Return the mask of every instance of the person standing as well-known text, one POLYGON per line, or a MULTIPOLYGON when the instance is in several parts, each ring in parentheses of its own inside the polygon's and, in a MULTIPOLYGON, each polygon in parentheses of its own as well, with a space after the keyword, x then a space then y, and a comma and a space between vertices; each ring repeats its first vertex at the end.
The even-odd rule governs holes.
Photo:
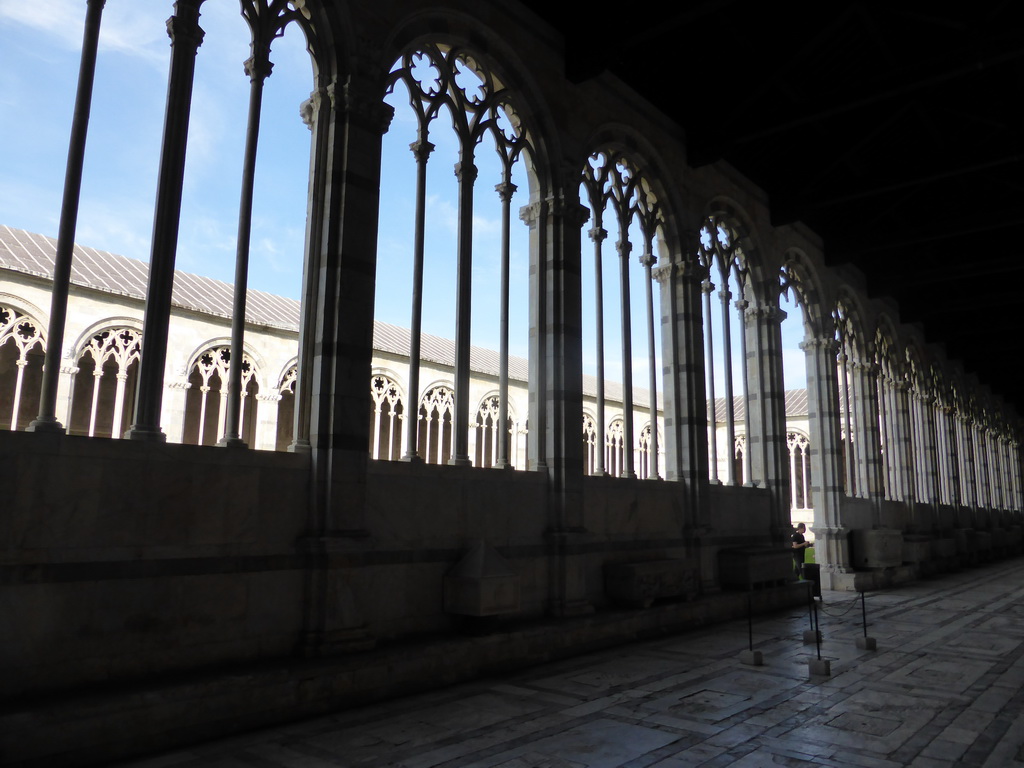
POLYGON ((804 523, 799 523, 791 536, 791 543, 794 562, 794 568, 798 576, 802 576, 806 547, 812 546, 805 540, 806 527, 804 523))

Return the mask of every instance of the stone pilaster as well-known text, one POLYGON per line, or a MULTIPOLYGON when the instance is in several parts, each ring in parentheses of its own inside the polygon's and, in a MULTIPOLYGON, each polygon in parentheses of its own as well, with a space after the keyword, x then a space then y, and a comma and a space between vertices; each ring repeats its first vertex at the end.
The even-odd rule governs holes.
MULTIPOLYGON (((666 480, 680 482, 683 489, 681 530, 684 538, 694 543, 710 529, 707 493, 708 477, 708 429, 706 400, 702 302, 702 284, 707 278, 708 269, 692 258, 676 257, 653 273, 661 286, 662 348, 664 376, 664 412, 666 451, 666 480)), ((696 246, 686 248, 685 253, 696 253, 696 246)))
POLYGON ((787 464, 785 393, 781 332, 781 323, 786 314, 776 306, 748 307, 744 313, 747 344, 746 374, 748 383, 747 450, 750 456, 753 477, 770 492, 771 505, 770 535, 774 543, 781 544, 787 542, 790 529, 790 475, 787 464))
POLYGON ((305 315, 306 322, 312 321, 312 332, 302 339, 306 347, 315 339, 310 369, 310 440, 312 465, 312 498, 306 537, 298 544, 313 564, 307 574, 305 625, 299 651, 314 656, 372 645, 359 609, 359 591, 353 585, 345 553, 367 546, 364 521, 370 414, 369 382, 371 371, 377 228, 382 134, 388 129, 393 110, 381 100, 383 72, 377 78, 354 73, 345 83, 328 83, 316 117, 312 218, 321 227, 308 238, 312 248, 306 273, 312 276, 305 295, 314 302, 305 315))
POLYGON ((590 216, 578 199, 577 171, 571 167, 564 170, 564 176, 572 180, 554 194, 522 208, 521 217, 530 227, 531 254, 538 261, 531 266, 530 349, 530 456, 535 457, 533 469, 547 472, 550 482, 550 511, 547 537, 551 574, 548 604, 550 614, 562 616, 589 612, 593 609, 586 597, 585 559, 580 548, 583 533, 582 484, 584 465, 582 434, 582 315, 581 292, 581 229, 590 216))
POLYGON ((837 342, 831 335, 807 338, 801 345, 806 357, 809 426, 811 447, 811 472, 814 503, 814 523, 812 527, 816 540, 816 556, 822 568, 823 586, 831 586, 834 574, 846 574, 852 572, 848 540, 849 530, 844 527, 841 515, 841 500, 843 489, 840 451, 841 433, 838 380, 836 364, 837 342))

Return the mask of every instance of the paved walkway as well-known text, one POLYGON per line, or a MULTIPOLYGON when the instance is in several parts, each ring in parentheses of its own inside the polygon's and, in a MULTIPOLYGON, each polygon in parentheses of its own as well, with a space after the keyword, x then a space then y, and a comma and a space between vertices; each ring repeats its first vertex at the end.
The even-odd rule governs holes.
POLYGON ((815 645, 804 646, 801 634, 810 627, 807 610, 792 610, 754 622, 753 643, 764 655, 763 667, 744 666, 737 657, 749 645, 746 622, 733 622, 546 665, 498 679, 489 679, 128 763, 133 768, 324 768, 333 767, 452 768, 682 768, 686 766, 855 766, 867 768, 978 766, 1005 768, 1024 764, 1024 563, 1019 559, 867 595, 869 635, 877 640, 877 652, 856 649, 855 638, 862 634, 859 599, 847 593, 825 592, 821 616, 822 658, 831 661, 831 677, 809 677, 808 658, 816 658, 815 645))

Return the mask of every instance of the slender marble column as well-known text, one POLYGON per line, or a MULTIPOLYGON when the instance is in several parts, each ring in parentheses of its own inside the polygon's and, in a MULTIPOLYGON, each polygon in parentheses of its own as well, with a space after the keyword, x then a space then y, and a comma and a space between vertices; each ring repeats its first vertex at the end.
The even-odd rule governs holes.
POLYGON ((27 431, 64 432, 64 428, 56 418, 56 405, 74 246, 86 144, 101 20, 105 0, 87 0, 84 36, 75 104, 73 116, 55 258, 46 346, 42 375, 38 417, 28 426, 27 431))
POLYGON ((164 442, 166 438, 160 426, 170 313, 188 131, 196 56, 204 34, 198 23, 200 6, 204 0, 177 0, 174 14, 168 22, 168 33, 172 42, 170 70, 161 159, 158 180, 146 303, 143 326, 142 348, 136 398, 134 423, 128 433, 130 439, 164 442))
POLYGON ((505 469, 512 469, 509 459, 508 391, 509 387, 509 288, 511 199, 517 188, 509 179, 510 170, 506 170, 506 179, 496 187, 502 206, 502 245, 501 262, 499 327, 500 331, 499 352, 499 407, 498 424, 494 426, 497 438, 497 459, 494 466, 505 469))
POLYGON ((710 457, 709 464, 711 483, 720 484, 718 468, 717 447, 717 414, 715 390, 713 334, 711 316, 711 294, 716 286, 706 277, 702 282, 704 327, 706 349, 708 413, 709 437, 708 441, 710 457))
POLYGON ((658 416, 657 353, 654 321, 653 284, 652 268, 656 261, 649 243, 640 261, 645 271, 649 362, 650 419, 651 427, 651 439, 648 447, 649 451, 649 470, 648 479, 656 480, 660 479, 658 455, 659 450, 658 435, 658 416))
POLYGON ((735 428, 735 411, 732 361, 730 303, 732 295, 727 286, 727 275, 723 274, 723 287, 719 294, 721 305, 723 333, 725 401, 726 429, 726 449, 728 458, 726 464, 726 482, 730 485, 736 485, 734 456, 736 435, 735 428))
POLYGON ((602 213, 600 209, 594 208, 594 226, 588 233, 594 244, 595 283, 596 369, 596 429, 598 446, 595 455, 593 474, 599 476, 605 476, 605 451, 606 429, 605 398, 605 378, 603 296, 602 244, 608 233, 601 227, 602 213))
POLYGON ((621 233, 617 248, 620 259, 621 332, 622 340, 622 368, 623 412, 623 464, 620 477, 635 478, 634 455, 634 424, 632 378, 632 351, 629 274, 629 257, 632 247, 625 230, 625 224, 620 222, 621 233))
POLYGON ((273 65, 269 60, 270 40, 260 40, 254 30, 253 56, 245 62, 245 70, 250 79, 250 97, 247 122, 238 228, 232 317, 231 348, 227 386, 227 408, 225 434, 219 442, 220 446, 247 447, 240 434, 240 424, 242 393, 242 373, 248 268, 251 232, 253 198, 263 90, 266 78, 270 76, 273 65))
POLYGON ((435 146, 426 140, 425 130, 421 130, 421 136, 409 146, 417 163, 416 198, 415 205, 412 301, 410 333, 410 350, 408 392, 409 405, 405 415, 406 450, 403 459, 407 461, 422 461, 423 457, 418 456, 418 442, 422 317, 422 306, 425 234, 426 176, 428 159, 435 146))
POLYGON ((457 270, 455 378, 455 403, 453 451, 448 463, 453 465, 471 466, 468 443, 469 438, 470 372, 471 337, 472 277, 473 190, 478 170, 475 164, 472 145, 463 147, 460 158, 455 170, 459 191, 457 270))

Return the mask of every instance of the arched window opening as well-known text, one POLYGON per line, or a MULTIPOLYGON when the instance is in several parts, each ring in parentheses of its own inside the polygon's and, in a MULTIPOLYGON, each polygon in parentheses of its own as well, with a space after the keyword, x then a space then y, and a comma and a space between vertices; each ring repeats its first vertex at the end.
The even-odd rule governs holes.
POLYGON ((278 402, 278 412, 276 428, 275 451, 286 451, 294 440, 295 397, 298 371, 297 365, 292 365, 286 371, 279 382, 277 390, 280 398, 278 402))
POLYGON ((732 469, 734 476, 739 483, 749 483, 750 479, 745 473, 747 463, 745 460, 747 451, 746 440, 746 435, 741 433, 736 435, 734 441, 734 448, 732 458, 733 465, 732 469))
POLYGON ((878 420, 882 466, 883 495, 886 499, 903 501, 906 495, 903 485, 905 457, 902 450, 903 442, 904 411, 901 393, 905 386, 903 369, 896 357, 890 338, 879 328, 875 340, 875 363, 878 373, 877 380, 878 420))
POLYGON ((596 467, 603 465, 603 450, 599 439, 595 418, 589 414, 583 413, 583 441, 585 473, 589 475, 595 474, 596 467))
POLYGON ((654 466, 660 465, 660 461, 655 463, 653 460, 652 451, 655 450, 655 445, 663 445, 664 441, 660 440, 656 441, 652 439, 652 427, 650 422, 643 427, 640 433, 637 450, 638 457, 637 461, 638 475, 639 479, 661 479, 652 477, 651 473, 654 466))
MULTIPOLYGON (((198 356, 189 371, 182 442, 199 445, 216 445, 225 433, 227 389, 227 379, 230 366, 231 350, 226 345, 207 350, 198 356)), ((251 445, 255 437, 257 419, 255 403, 259 388, 254 364, 248 356, 244 354, 242 365, 242 387, 240 407, 241 439, 251 445)))
POLYGON ((620 417, 616 417, 606 430, 604 464, 607 473, 613 477, 621 477, 625 469, 625 435, 624 420, 620 417))
POLYGON ((372 459, 397 460, 401 459, 401 440, 404 406, 399 388, 393 380, 382 374, 372 376, 370 389, 373 408, 371 413, 370 444, 370 455, 372 459))
MULTIPOLYGON (((584 259, 583 286, 584 314, 584 371, 596 379, 595 433, 605 432, 606 409, 609 403, 622 407, 623 442, 629 447, 622 463, 613 470, 598 453, 591 473, 635 478, 638 474, 634 454, 634 425, 640 415, 633 404, 647 394, 649 422, 658 423, 658 373, 660 367, 660 321, 656 323, 652 269, 656 261, 656 243, 661 217, 659 204, 648 180, 636 164, 617 151, 593 152, 584 168, 581 183, 581 197, 591 211, 589 236, 593 243, 593 260, 584 259), (637 377, 647 376, 646 394, 634 381, 633 360, 644 360, 637 377), (605 258, 604 241, 612 234, 617 258, 605 258), (606 390, 606 384, 621 388, 622 398, 617 403, 606 390), (606 354, 606 342, 609 349, 620 348, 622 355, 606 354), (646 361, 641 357, 639 350, 646 350, 646 361), (634 324, 634 317, 645 318, 634 324), (638 249, 637 259, 631 256, 638 249)), ((651 446, 646 455, 650 467, 639 471, 641 477, 660 478, 658 437, 656 429, 650 434, 651 446)))
POLYGON ((791 495, 791 506, 794 517, 807 518, 806 512, 813 509, 811 489, 810 450, 810 442, 806 436, 797 432, 787 432, 787 444, 789 460, 791 495))
MULTIPOLYGON (((519 430, 501 429, 491 431, 493 457, 483 461, 479 449, 470 450, 470 433, 477 434, 477 414, 470 414, 471 345, 498 350, 497 423, 509 423, 509 355, 528 357, 528 232, 524 226, 512 226, 512 205, 518 188, 530 184, 529 172, 532 154, 528 133, 515 106, 516 94, 505 86, 482 58, 463 48, 426 42, 399 58, 388 77, 387 100, 396 107, 396 118, 384 145, 395 149, 383 156, 397 156, 400 143, 410 144, 412 159, 404 169, 385 161, 381 186, 390 204, 381 208, 376 307, 379 319, 400 324, 410 320, 409 391, 419 391, 422 335, 427 332, 455 340, 454 403, 451 446, 444 461, 461 465, 518 466, 514 442, 519 430), (456 281, 451 282, 450 254, 455 254, 456 281), (430 172, 447 168, 454 168, 454 176, 430 172), (478 152, 478 147, 490 147, 494 152, 478 152)), ((407 420, 404 459, 434 461, 419 453, 426 440, 417 431, 431 422, 407 420)))
MULTIPOLYGON (((498 467, 499 445, 502 431, 499 427, 502 410, 499 396, 492 395, 484 398, 477 409, 476 420, 473 426, 475 433, 474 466, 483 467, 498 467)), ((505 421, 505 429, 510 437, 511 448, 508 458, 510 466, 516 467, 519 443, 514 415, 509 415, 505 421)))
POLYGON ((0 425, 12 430, 25 429, 38 412, 43 362, 45 351, 43 334, 40 325, 33 319, 7 306, 0 305, 0 425))
POLYGON ((868 479, 870 462, 878 458, 871 453, 878 450, 877 444, 872 448, 871 442, 867 437, 867 421, 874 395, 870 381, 871 361, 867 359, 862 338, 846 304, 841 301, 836 306, 833 315, 837 348, 836 361, 839 386, 839 409, 844 443, 842 453, 845 491, 848 496, 869 498, 868 479))
POLYGON ((129 427, 134 401, 141 349, 141 333, 135 329, 122 327, 104 330, 92 336, 79 353, 76 365, 78 369, 74 379, 68 429, 69 434, 121 438, 129 427))
POLYGON ((448 386, 438 385, 427 391, 420 400, 417 455, 430 464, 447 464, 452 456, 454 436, 455 392, 448 386))
POLYGON ((703 285, 703 316, 706 350, 705 371, 708 400, 709 442, 709 473, 711 481, 735 485, 751 481, 750 456, 744 451, 741 461, 737 462, 733 453, 737 432, 737 400, 742 396, 741 406, 746 413, 749 409, 749 395, 746 366, 746 312, 749 305, 749 271, 745 254, 739 244, 739 235, 728 219, 722 216, 710 216, 703 224, 698 241, 698 256, 701 264, 708 269, 708 276, 703 285), (717 313, 712 306, 712 294, 716 289, 720 305, 717 313), (724 406, 720 420, 718 405, 719 398, 724 406), (719 428, 725 429, 719 446, 719 428), (721 457, 720 447, 728 452, 721 457))

